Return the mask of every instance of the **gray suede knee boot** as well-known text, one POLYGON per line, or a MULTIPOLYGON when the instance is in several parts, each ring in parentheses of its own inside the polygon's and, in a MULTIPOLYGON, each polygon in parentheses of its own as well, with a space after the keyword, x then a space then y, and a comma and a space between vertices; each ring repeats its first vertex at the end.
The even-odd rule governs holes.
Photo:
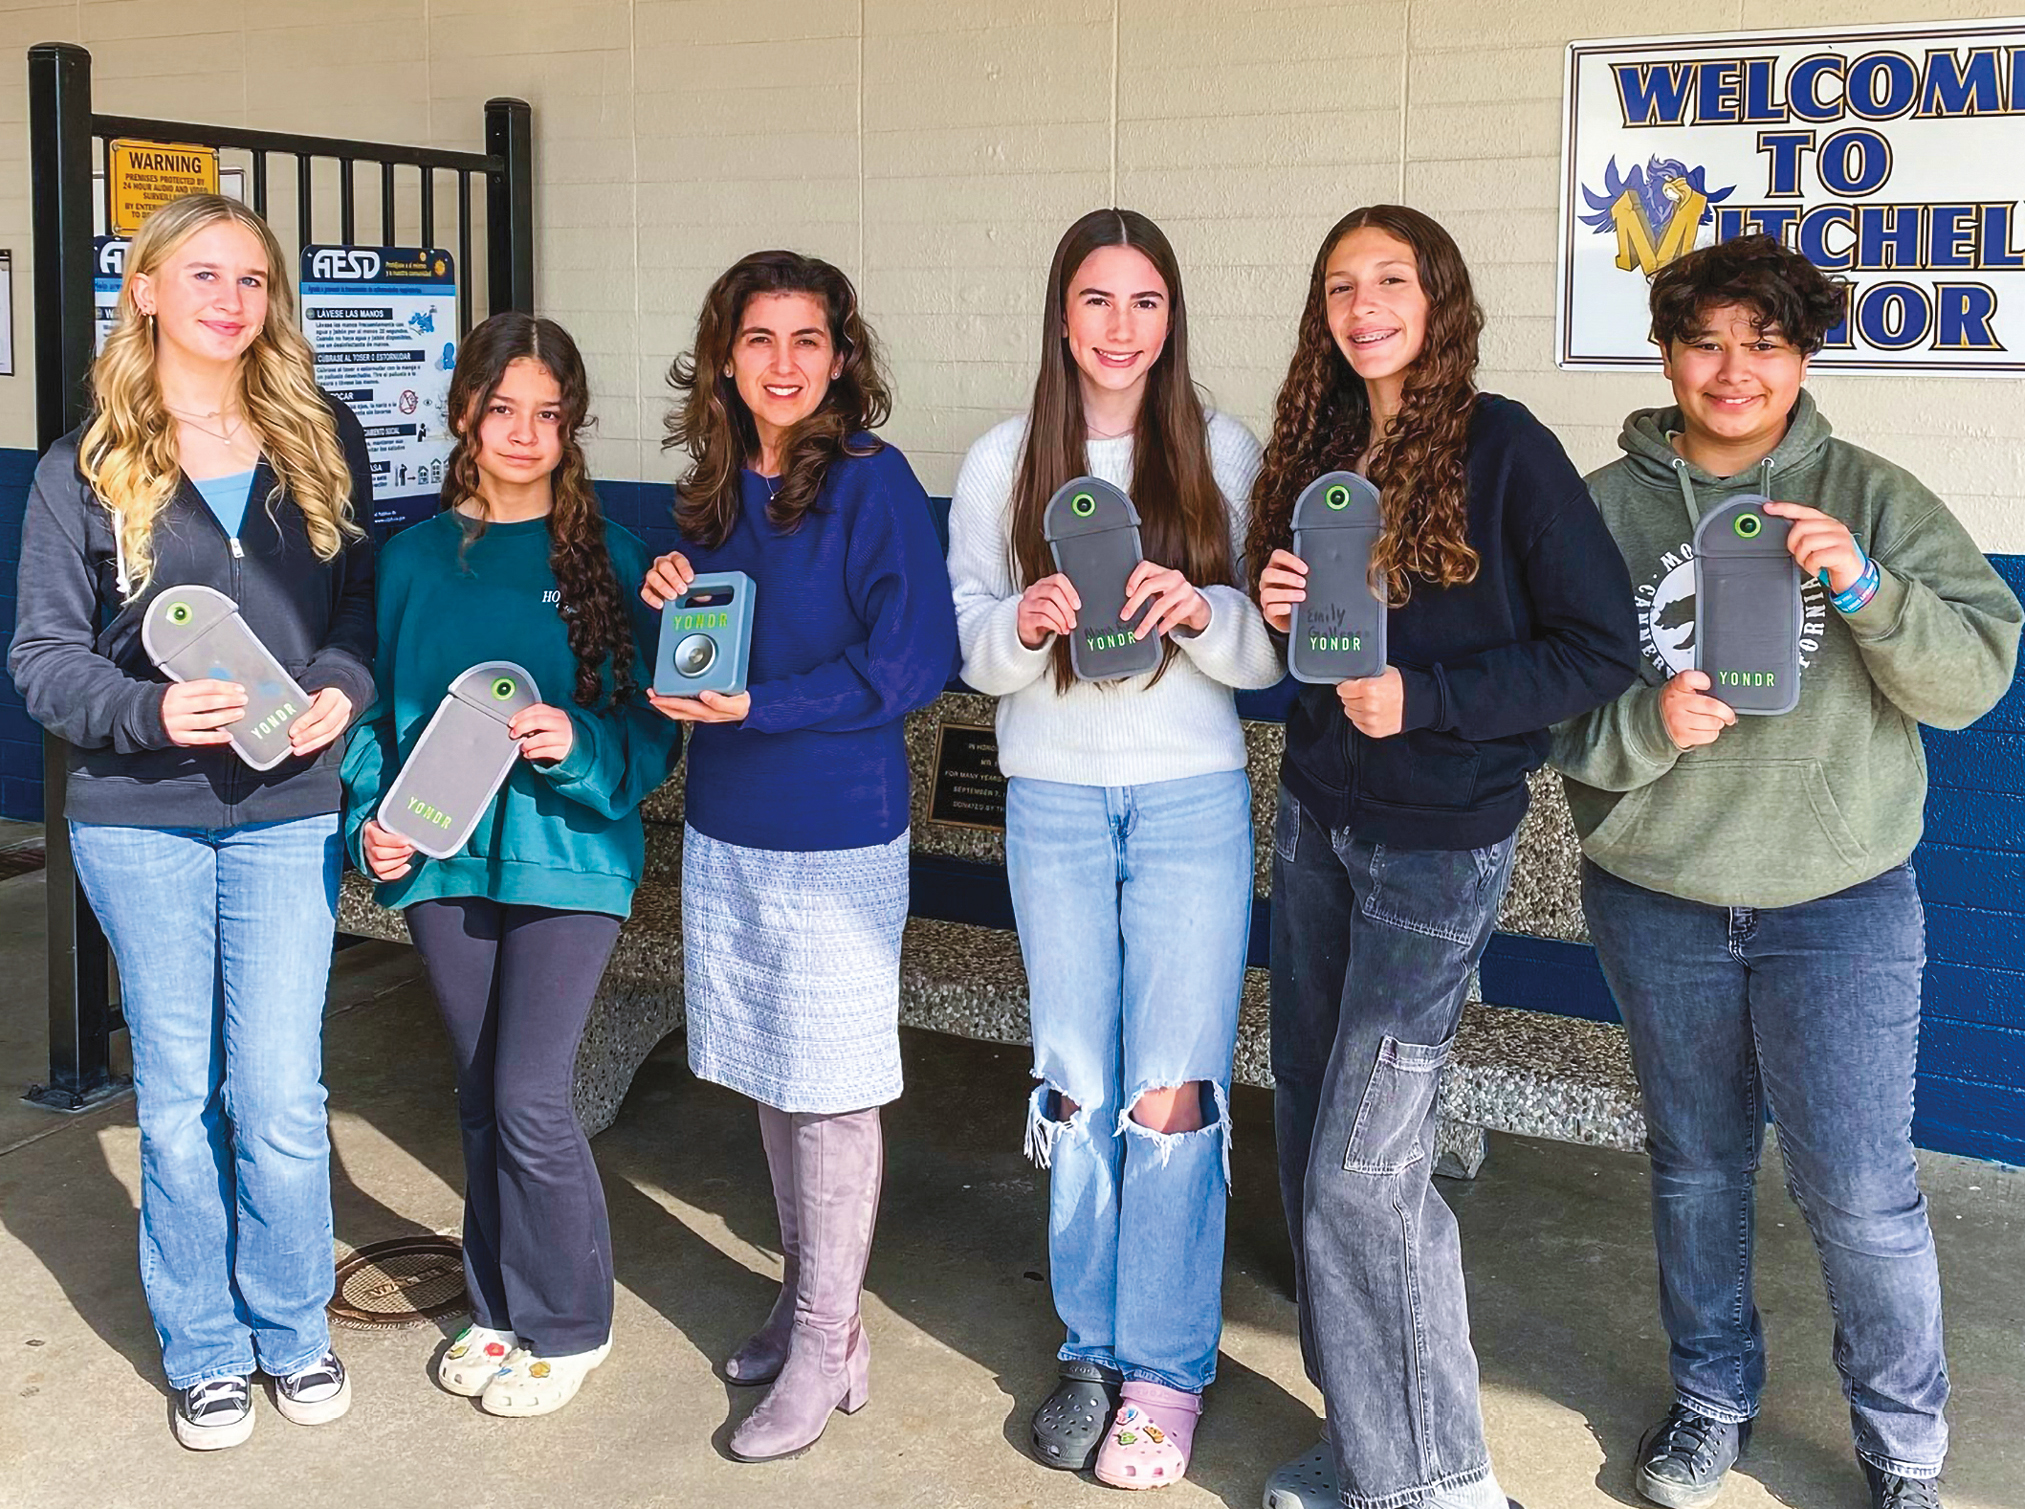
POLYGON ((798 1210, 792 1149, 794 1116, 759 1102, 757 1109, 776 1203, 784 1263, 781 1288, 767 1321, 722 1364, 726 1380, 743 1386, 772 1383, 787 1359, 799 1280, 798 1210))
POLYGON ((818 1440, 835 1409, 853 1413, 866 1403, 869 1346, 859 1321, 859 1304, 884 1172, 880 1111, 872 1109, 835 1115, 794 1113, 791 1139, 800 1262, 787 1360, 765 1398, 731 1435, 730 1452, 741 1460, 760 1461, 798 1454, 818 1440))

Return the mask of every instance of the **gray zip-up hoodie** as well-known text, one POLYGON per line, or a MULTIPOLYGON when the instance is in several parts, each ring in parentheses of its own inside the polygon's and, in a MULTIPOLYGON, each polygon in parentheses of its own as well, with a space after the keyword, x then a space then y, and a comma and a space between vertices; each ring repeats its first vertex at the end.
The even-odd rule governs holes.
POLYGON ((1963 728, 1988 712, 2011 684, 2025 612, 1945 503, 1902 468, 1832 436, 1829 424, 1803 389, 1783 440, 1759 465, 1731 478, 1716 478, 1675 453, 1668 436, 1684 427, 1677 407, 1633 412, 1619 437, 1625 455, 1586 479, 1629 567, 1640 628, 1641 680, 1611 704, 1556 728, 1554 754, 1587 857, 1615 876, 1649 889, 1713 905, 1775 907, 1811 901, 1871 878, 1905 861, 1921 837, 1927 768, 1917 725, 1963 728), (1881 585, 1872 600, 1852 616, 1834 612, 1817 581, 1804 590, 1800 705, 1782 717, 1742 717, 1709 745, 1683 752, 1672 743, 1659 716, 1659 692, 1671 676, 1694 665, 1693 532, 1703 512, 1747 491, 1816 508, 1844 522, 1880 568, 1881 585))

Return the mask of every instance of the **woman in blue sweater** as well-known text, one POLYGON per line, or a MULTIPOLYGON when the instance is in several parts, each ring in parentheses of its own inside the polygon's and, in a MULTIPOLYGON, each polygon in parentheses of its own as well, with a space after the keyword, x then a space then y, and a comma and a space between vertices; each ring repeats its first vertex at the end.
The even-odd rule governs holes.
POLYGON ((706 297, 693 351, 674 362, 669 382, 683 398, 668 418, 666 445, 691 457, 674 510, 684 548, 657 561, 641 593, 654 606, 682 592, 697 573, 738 569, 756 582, 752 656, 746 692, 652 699, 662 713, 694 725, 687 770, 682 888, 688 1048, 695 1073, 756 1100, 783 1234, 784 1286, 768 1320, 723 1366, 731 1382, 774 1385, 729 1441, 735 1457, 760 1461, 797 1453, 816 1441, 836 1407, 853 1413, 866 1399, 868 1348, 857 1314, 884 1166, 878 1107, 899 1096, 898 963, 908 902, 909 780, 903 734, 905 715, 935 699, 955 669, 957 644, 950 584, 924 492, 901 453, 871 436, 891 407, 871 336, 848 278, 827 262, 772 250, 746 256, 718 279, 706 297))

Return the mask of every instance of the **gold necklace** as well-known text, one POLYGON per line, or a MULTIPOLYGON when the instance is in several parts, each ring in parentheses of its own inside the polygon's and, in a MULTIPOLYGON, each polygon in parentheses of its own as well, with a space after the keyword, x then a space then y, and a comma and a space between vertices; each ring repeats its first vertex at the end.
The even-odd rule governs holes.
MULTIPOLYGON (((222 431, 214 429, 200 422, 199 417, 165 404, 165 408, 182 423, 189 425, 229 446, 234 443, 234 439, 245 427, 244 415, 240 415, 222 431)), ((215 418, 222 414, 222 410, 205 414, 200 418, 215 418)))

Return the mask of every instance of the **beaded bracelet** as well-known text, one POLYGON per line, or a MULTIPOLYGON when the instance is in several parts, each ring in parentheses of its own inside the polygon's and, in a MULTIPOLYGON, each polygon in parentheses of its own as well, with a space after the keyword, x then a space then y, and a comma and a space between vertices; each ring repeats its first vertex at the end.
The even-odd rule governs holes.
MULTIPOLYGON (((1875 561, 1859 548, 1859 553, 1864 555, 1864 564, 1858 578, 1842 593, 1831 593, 1830 602, 1840 614, 1849 615, 1861 610, 1875 595, 1881 584, 1880 571, 1875 561)), ((1830 586, 1828 572, 1824 569, 1818 574, 1825 589, 1830 586)))

